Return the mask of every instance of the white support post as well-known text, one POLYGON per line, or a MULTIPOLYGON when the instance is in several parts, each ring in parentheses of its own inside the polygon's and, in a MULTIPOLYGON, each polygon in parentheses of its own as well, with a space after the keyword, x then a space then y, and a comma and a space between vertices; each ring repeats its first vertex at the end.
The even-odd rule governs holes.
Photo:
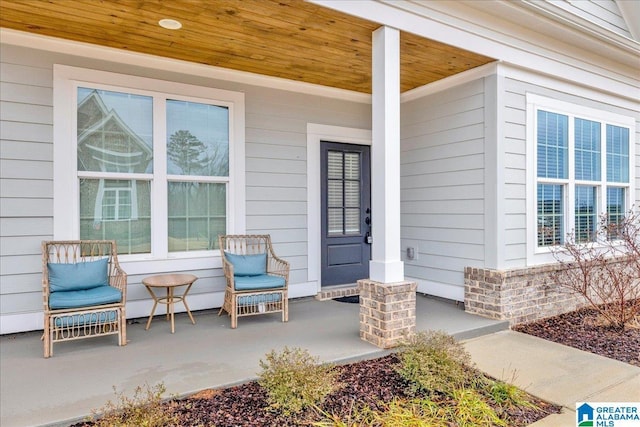
POLYGON ((396 283, 404 280, 404 267, 400 257, 400 76, 400 32, 396 29, 384 26, 373 31, 372 92, 372 230, 373 237, 372 258, 370 265, 370 280, 382 283, 396 283))

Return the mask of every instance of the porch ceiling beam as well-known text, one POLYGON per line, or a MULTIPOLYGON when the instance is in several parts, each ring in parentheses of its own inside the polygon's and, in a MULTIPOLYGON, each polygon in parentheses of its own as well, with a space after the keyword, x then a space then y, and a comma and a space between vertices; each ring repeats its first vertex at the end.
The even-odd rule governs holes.
POLYGON ((373 32, 372 63, 372 82, 373 86, 372 101, 372 225, 373 234, 372 259, 370 263, 370 280, 387 284, 404 281, 404 270, 403 263, 400 259, 400 50, 400 33, 397 29, 383 26, 373 32))

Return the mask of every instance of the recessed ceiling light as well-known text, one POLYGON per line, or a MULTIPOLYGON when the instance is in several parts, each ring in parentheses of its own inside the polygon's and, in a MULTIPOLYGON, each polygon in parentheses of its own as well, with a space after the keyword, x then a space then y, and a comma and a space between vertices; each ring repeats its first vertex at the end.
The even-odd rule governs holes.
POLYGON ((162 27, 166 29, 175 30, 181 29, 182 25, 179 21, 172 19, 163 19, 158 22, 158 24, 162 27))

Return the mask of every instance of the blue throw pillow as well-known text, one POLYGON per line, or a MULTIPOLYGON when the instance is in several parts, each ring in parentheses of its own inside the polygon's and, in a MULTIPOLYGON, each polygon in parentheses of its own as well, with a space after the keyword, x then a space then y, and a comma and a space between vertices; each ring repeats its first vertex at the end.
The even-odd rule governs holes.
POLYGON ((255 276, 263 274, 266 274, 266 267, 267 255, 266 253, 251 255, 239 255, 230 253, 225 251, 225 258, 234 266, 234 275, 239 276, 255 276))
POLYGON ((74 291, 94 288, 108 285, 108 259, 104 258, 96 261, 92 261, 73 263, 48 263, 50 292, 67 291, 74 291))

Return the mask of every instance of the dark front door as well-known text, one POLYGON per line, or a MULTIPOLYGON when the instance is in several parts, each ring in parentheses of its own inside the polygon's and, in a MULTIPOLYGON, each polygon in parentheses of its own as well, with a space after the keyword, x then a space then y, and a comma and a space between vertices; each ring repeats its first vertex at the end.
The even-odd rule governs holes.
POLYGON ((371 256, 370 166, 370 146, 335 143, 323 141, 321 145, 321 201, 322 217, 321 242, 322 286, 353 283, 369 276, 369 263, 371 256))

